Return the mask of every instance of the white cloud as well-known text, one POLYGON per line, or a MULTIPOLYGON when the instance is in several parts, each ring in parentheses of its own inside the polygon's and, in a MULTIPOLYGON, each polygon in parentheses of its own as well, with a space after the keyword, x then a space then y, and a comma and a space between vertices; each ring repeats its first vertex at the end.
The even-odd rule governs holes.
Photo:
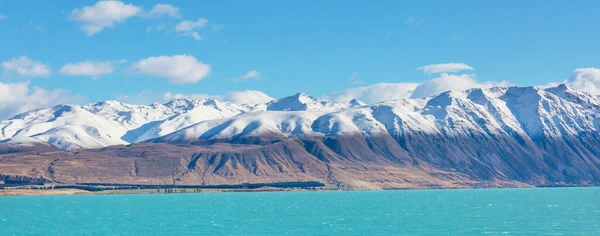
POLYGON ((135 94, 119 94, 116 99, 123 102, 134 104, 142 104, 163 103, 168 102, 174 99, 180 99, 185 98, 194 100, 209 99, 213 99, 225 102, 229 102, 239 104, 254 104, 265 103, 274 100, 273 98, 262 92, 254 90, 236 91, 232 91, 228 92, 223 95, 195 94, 187 94, 167 92, 161 95, 157 93, 145 90, 135 94))
POLYGON ((419 98, 431 96, 450 90, 461 91, 473 88, 487 88, 495 86, 505 86, 509 84, 504 81, 499 83, 491 82, 480 83, 476 79, 476 74, 460 74, 456 75, 448 73, 474 70, 474 68, 464 63, 445 63, 443 64, 432 64, 417 68, 417 69, 425 72, 429 74, 440 74, 439 77, 426 81, 415 88, 410 97, 413 98, 419 98))
POLYGON ((63 103, 74 103, 80 101, 82 98, 78 96, 71 96, 65 90, 55 89, 51 91, 36 87, 30 88, 29 82, 19 83, 4 83, 0 82, 0 119, 6 119, 23 112, 38 108, 46 107, 63 103))
POLYGON ((175 55, 173 56, 166 56, 150 57, 139 61, 130 66, 128 70, 134 73, 155 77, 167 78, 170 83, 180 84, 189 83, 195 83, 201 80, 210 74, 211 66, 198 61, 196 58, 190 55, 175 55))
POLYGON ((8 16, 3 14, 0 14, 0 20, 3 20, 8 19, 8 16))
POLYGON ((223 95, 196 94, 185 94, 166 92, 168 93, 163 94, 162 99, 165 102, 175 99, 179 99, 184 98, 195 100, 208 99, 213 99, 221 101, 234 103, 239 104, 254 104, 265 103, 274 100, 273 98, 264 93, 260 91, 252 90, 246 90, 244 91, 232 91, 228 92, 223 95))
POLYGON ((406 21, 405 23, 409 25, 411 25, 417 27, 421 25, 424 21, 424 20, 419 18, 415 16, 410 16, 406 21))
POLYGON ((163 94, 158 93, 147 90, 143 90, 138 93, 132 94, 119 94, 115 100, 131 104, 143 104, 164 103, 168 102, 174 99, 180 99, 185 98, 194 100, 198 100, 211 98, 213 99, 222 100, 222 96, 211 95, 205 94, 187 94, 175 93, 167 92, 163 94))
POLYGON ((320 97, 326 100, 336 101, 340 102, 355 99, 370 104, 385 101, 403 99, 409 98, 414 90, 420 84, 416 83, 380 83, 362 87, 352 88, 344 91, 331 93, 320 97))
POLYGON ((470 71, 475 69, 474 68, 466 64, 462 63, 446 63, 442 64, 435 64, 427 65, 422 67, 418 67, 417 70, 421 70, 427 73, 432 74, 442 73, 455 72, 456 72, 468 70, 470 71))
POLYGON ((477 81, 475 75, 471 74, 453 75, 445 73, 440 75, 440 77, 436 78, 426 81, 415 88, 410 98, 419 98, 431 96, 450 90, 458 91, 462 91, 467 90, 473 88, 488 88, 496 86, 506 86, 509 84, 504 81, 499 83, 493 82, 487 82, 481 83, 477 81))
POLYGON ((258 79, 260 77, 260 73, 259 72, 255 70, 251 70, 244 74, 239 76, 234 79, 236 81, 245 80, 254 79, 258 79))
POLYGON ((352 88, 344 91, 331 93, 321 97, 322 99, 341 102, 342 101, 347 101, 354 99, 370 104, 385 101, 412 98, 418 98, 432 96, 450 90, 462 91, 474 88, 487 88, 495 86, 507 86, 508 82, 502 82, 498 83, 492 82, 487 82, 481 83, 476 80, 474 74, 453 75, 445 73, 438 77, 421 83, 382 83, 361 87, 352 88))
POLYGON ((194 21, 189 20, 183 21, 178 24, 177 25, 175 29, 178 32, 187 32, 202 28, 208 23, 207 19, 203 18, 199 18, 198 20, 194 21))
POLYGON ((124 4, 123 2, 114 0, 105 0, 97 2, 94 6, 86 6, 79 8, 73 10, 70 15, 70 20, 81 22, 81 28, 89 37, 99 32, 108 27, 112 27, 117 23, 122 22, 131 17, 135 16, 141 12, 141 7, 130 4, 124 4))
POLYGON ((2 61, 2 66, 5 72, 10 75, 16 75, 16 76, 32 78, 37 77, 46 77, 51 74, 50 67, 38 61, 32 60, 25 56, 20 57, 16 58, 3 62, 2 61))
POLYGON ((127 103, 132 104, 137 104, 139 105, 144 104, 163 103, 162 97, 160 94, 147 90, 143 90, 138 93, 134 94, 119 94, 116 98, 118 101, 127 103))
POLYGON ((593 95, 600 95, 600 69, 596 68, 577 68, 571 75, 568 80, 564 81, 565 84, 570 87, 575 89, 589 93, 593 95))
POLYGON ((247 90, 243 91, 233 91, 229 92, 224 95, 223 96, 223 101, 240 104, 254 104, 265 103, 274 100, 273 98, 264 93, 260 91, 252 90, 247 90))
POLYGON ((175 31, 184 35, 193 37, 195 39, 199 41, 203 39, 197 31, 197 30, 202 28, 206 26, 208 22, 206 18, 200 18, 195 21, 188 20, 180 22, 180 23, 175 26, 175 31))
POLYGON ((217 97, 219 98, 221 97, 215 96, 211 96, 207 94, 178 94, 180 93, 174 94, 170 92, 168 92, 164 94, 163 93, 162 100, 166 102, 175 99, 180 99, 185 98, 195 100, 199 100, 203 99, 212 98, 216 99, 217 97))
POLYGON ((160 17, 164 15, 166 15, 174 18, 178 18, 180 17, 179 8, 169 4, 156 4, 148 13, 149 16, 154 17, 160 17))
POLYGON ((63 66, 58 72, 63 75, 74 76, 88 76, 92 77, 96 79, 104 75, 113 73, 113 62, 107 61, 108 62, 88 61, 83 62, 75 63, 69 63, 63 66))
POLYGON ((163 94, 158 93, 147 90, 143 90, 138 93, 130 94, 119 94, 116 98, 116 100, 127 103, 132 104, 143 104, 164 103, 168 102, 174 99, 180 99, 185 98, 189 99, 196 100, 211 98, 219 100, 223 98, 220 96, 213 96, 206 94, 187 94, 175 93, 167 92, 163 94))

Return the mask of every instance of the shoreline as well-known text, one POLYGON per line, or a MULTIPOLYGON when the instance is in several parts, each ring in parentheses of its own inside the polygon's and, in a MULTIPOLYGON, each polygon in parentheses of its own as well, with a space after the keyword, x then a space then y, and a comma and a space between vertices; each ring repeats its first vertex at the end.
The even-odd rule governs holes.
POLYGON ((317 188, 330 188, 326 185, 316 181, 305 181, 303 182, 285 182, 263 183, 247 183, 227 185, 175 185, 153 184, 131 184, 109 183, 84 183, 62 184, 24 184, 22 183, 0 184, 0 196, 40 195, 58 195, 81 194, 158 194, 181 193, 221 192, 237 192, 280 191, 307 190, 313 190, 317 188))
POLYGON ((214 193, 227 193, 262 192, 315 192, 338 191, 400 191, 429 190, 480 190, 503 189, 542 189, 565 188, 592 188, 600 186, 525 186, 521 187, 485 187, 479 188, 475 187, 469 188, 410 188, 388 189, 345 189, 330 187, 324 187, 311 189, 303 188, 280 188, 266 187, 250 189, 220 189, 212 188, 196 190, 182 188, 162 189, 121 189, 113 190, 109 189, 100 191, 90 191, 73 188, 47 189, 0 189, 0 197, 21 196, 55 196, 78 195, 105 195, 142 194, 191 194, 214 193))
POLYGON ((313 189, 291 188, 270 188, 245 189, 203 189, 195 191, 193 190, 180 188, 166 189, 128 189, 110 190, 110 189, 98 191, 90 191, 73 188, 49 189, 4 189, 0 190, 0 197, 13 196, 44 196, 67 195, 110 195, 133 194, 185 194, 218 193, 245 192, 288 192, 311 191, 354 191, 352 190, 330 189, 313 189))

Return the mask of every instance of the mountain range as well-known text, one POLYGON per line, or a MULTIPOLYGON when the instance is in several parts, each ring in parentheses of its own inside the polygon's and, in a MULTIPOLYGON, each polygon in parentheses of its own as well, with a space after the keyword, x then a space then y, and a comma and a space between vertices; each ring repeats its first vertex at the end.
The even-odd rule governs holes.
POLYGON ((164 104, 134 105, 113 101, 98 102, 86 105, 62 105, 29 111, 0 122, 0 182, 91 183, 182 184, 206 185, 298 181, 318 181, 327 185, 357 189, 553 186, 592 186, 600 183, 600 98, 562 85, 554 87, 497 87, 446 92, 426 98, 393 100, 374 104, 366 104, 359 101, 335 102, 318 99, 302 93, 261 104, 237 104, 210 99, 195 100, 176 99, 164 104))

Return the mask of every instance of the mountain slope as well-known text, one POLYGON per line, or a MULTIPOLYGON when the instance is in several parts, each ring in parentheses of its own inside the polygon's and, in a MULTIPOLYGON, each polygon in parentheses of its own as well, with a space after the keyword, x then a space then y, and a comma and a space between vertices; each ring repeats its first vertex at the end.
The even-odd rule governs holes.
POLYGON ((600 112, 597 108, 598 100, 591 96, 571 90, 564 86, 554 88, 515 87, 509 88, 475 89, 462 92, 449 91, 430 98, 400 100, 324 113, 307 112, 258 112, 234 117, 217 122, 201 122, 155 140, 155 142, 187 143, 205 140, 252 139, 269 137, 280 138, 321 138, 326 143, 350 143, 345 147, 331 148, 346 158, 359 158, 371 155, 371 151, 377 151, 376 155, 395 158, 404 157, 404 162, 409 163, 408 159, 412 158, 414 163, 425 162, 442 169, 459 171, 470 175, 487 178, 508 178, 530 183, 543 184, 547 182, 567 182, 571 179, 585 178, 596 182, 600 176, 598 119, 600 112))
POLYGON ((40 109, 24 113, 14 117, 10 120, 0 123, 3 135, 3 139, 20 139, 27 137, 46 142, 65 150, 69 150, 85 148, 99 148, 114 145, 127 144, 119 138, 126 133, 126 129, 102 117, 92 113, 78 106, 72 105, 60 105, 49 108, 40 109))
POLYGON ((164 104, 140 105, 134 105, 111 101, 94 103, 82 106, 72 105, 59 105, 51 108, 39 109, 23 113, 5 121, 0 121, 0 140, 19 139, 26 137, 49 143, 64 150, 73 150, 105 147, 113 145, 126 144, 142 141, 164 135, 204 120, 218 119, 230 117, 256 108, 208 99, 200 100, 176 99, 164 104))
POLYGON ((330 112, 352 107, 361 106, 365 104, 361 102, 354 99, 350 101, 346 102, 335 102, 323 100, 315 98, 303 93, 298 93, 292 96, 285 97, 273 102, 269 103, 266 109, 270 111, 328 111, 330 112))
POLYGON ((25 172, 27 178, 38 179, 45 178, 49 181, 102 181, 106 173, 115 174, 107 180, 119 182, 132 181, 154 183, 215 184, 269 181, 321 181, 331 185, 344 185, 360 188, 503 186, 587 186, 600 184, 600 98, 561 85, 553 88, 517 87, 449 91, 427 98, 397 100, 367 105, 354 101, 343 103, 331 103, 300 94, 252 107, 210 100, 194 101, 180 98, 165 104, 137 106, 111 102, 80 106, 63 105, 24 113, 0 124, 1 136, 9 147, 2 149, 9 153, 0 157, 0 167, 4 158, 8 156, 12 167, 19 166, 20 172, 0 168, 0 173, 14 175, 25 172), (31 162, 18 162, 20 156, 34 154, 19 154, 20 147, 30 143, 26 150, 46 142, 64 150, 80 150, 76 153, 53 151, 39 151, 34 156, 41 159, 77 155, 79 166, 95 166, 97 172, 71 171, 73 161, 61 162, 63 175, 51 177, 45 172, 31 172, 31 162), (122 172, 121 163, 134 166, 133 172, 122 172), (150 171, 140 180, 142 165, 150 171), (108 158, 111 162, 103 163, 100 157, 108 158), (130 146, 119 145, 140 142, 130 146))
MULTIPOLYGON (((216 100, 208 99, 209 100, 198 101, 184 112, 179 112, 179 114, 174 115, 160 121, 151 123, 142 128, 143 132, 136 138, 130 141, 133 142, 139 142, 163 136, 199 122, 209 120, 221 119, 230 117, 249 111, 248 108, 236 104, 224 103, 216 100)), ((189 103, 194 101, 188 100, 189 103)))

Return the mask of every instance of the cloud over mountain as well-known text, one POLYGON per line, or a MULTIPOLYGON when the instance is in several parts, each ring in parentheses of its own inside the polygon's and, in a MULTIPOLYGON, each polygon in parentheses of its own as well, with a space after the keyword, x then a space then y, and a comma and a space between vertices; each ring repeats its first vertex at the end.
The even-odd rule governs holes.
MULTIPOLYGON (((507 86, 507 82, 478 82, 475 74, 456 74, 442 73, 435 78, 419 83, 380 83, 367 86, 351 88, 343 91, 331 93, 322 96, 323 99, 334 101, 347 101, 354 99, 370 104, 385 101, 410 98, 420 98, 435 95, 450 90, 461 91, 473 88, 488 88, 494 86, 507 86)), ((424 72, 457 71, 463 70, 459 68, 471 68, 466 65, 453 65, 453 62, 448 64, 439 64, 422 67, 424 72)))
POLYGON ((185 94, 166 92, 168 93, 163 94, 162 99, 165 102, 175 99, 180 99, 185 98, 189 99, 196 100, 211 98, 221 98, 218 96, 213 96, 206 94, 185 94))
POLYGON ((438 77, 424 82, 415 88, 413 92, 410 97, 413 98, 419 98, 426 97, 434 95, 450 90, 461 91, 473 88, 488 88, 494 86, 498 86, 507 85, 507 82, 498 82, 500 83, 492 82, 478 82, 473 74, 452 75, 452 74, 443 73, 438 77))
POLYGON ((466 64, 462 63, 445 63, 441 64, 432 64, 421 67, 418 67, 417 70, 420 70, 430 74, 445 73, 452 72, 456 72, 468 70, 469 71, 474 70, 474 68, 466 64))
POLYGON ((165 78, 171 83, 178 84, 195 83, 203 79, 210 74, 211 66, 198 61, 196 58, 190 55, 185 54, 183 55, 163 56, 151 57, 140 60, 129 67, 128 71, 138 74, 147 76, 165 78))
POLYGON ((275 99, 271 97, 264 93, 260 91, 252 90, 247 90, 243 91, 232 91, 225 94, 222 99, 225 101, 240 104, 254 104, 265 103, 273 100, 275 99))
POLYGON ((380 83, 372 85, 352 88, 343 91, 330 93, 320 97, 323 99, 338 102, 348 101, 355 99, 370 104, 384 101, 402 99, 409 98, 415 89, 420 84, 416 83, 380 83))
POLYGON ((571 75, 564 83, 568 84, 571 87, 582 91, 587 92, 593 95, 600 95, 600 69, 596 68, 577 68, 571 75))
POLYGON ((29 82, 15 83, 6 83, 0 82, 0 119, 7 119, 18 113, 38 108, 50 106, 62 103, 74 103, 79 101, 82 97, 69 95, 66 91, 58 89, 51 90, 47 90, 37 87, 31 87, 29 82))

